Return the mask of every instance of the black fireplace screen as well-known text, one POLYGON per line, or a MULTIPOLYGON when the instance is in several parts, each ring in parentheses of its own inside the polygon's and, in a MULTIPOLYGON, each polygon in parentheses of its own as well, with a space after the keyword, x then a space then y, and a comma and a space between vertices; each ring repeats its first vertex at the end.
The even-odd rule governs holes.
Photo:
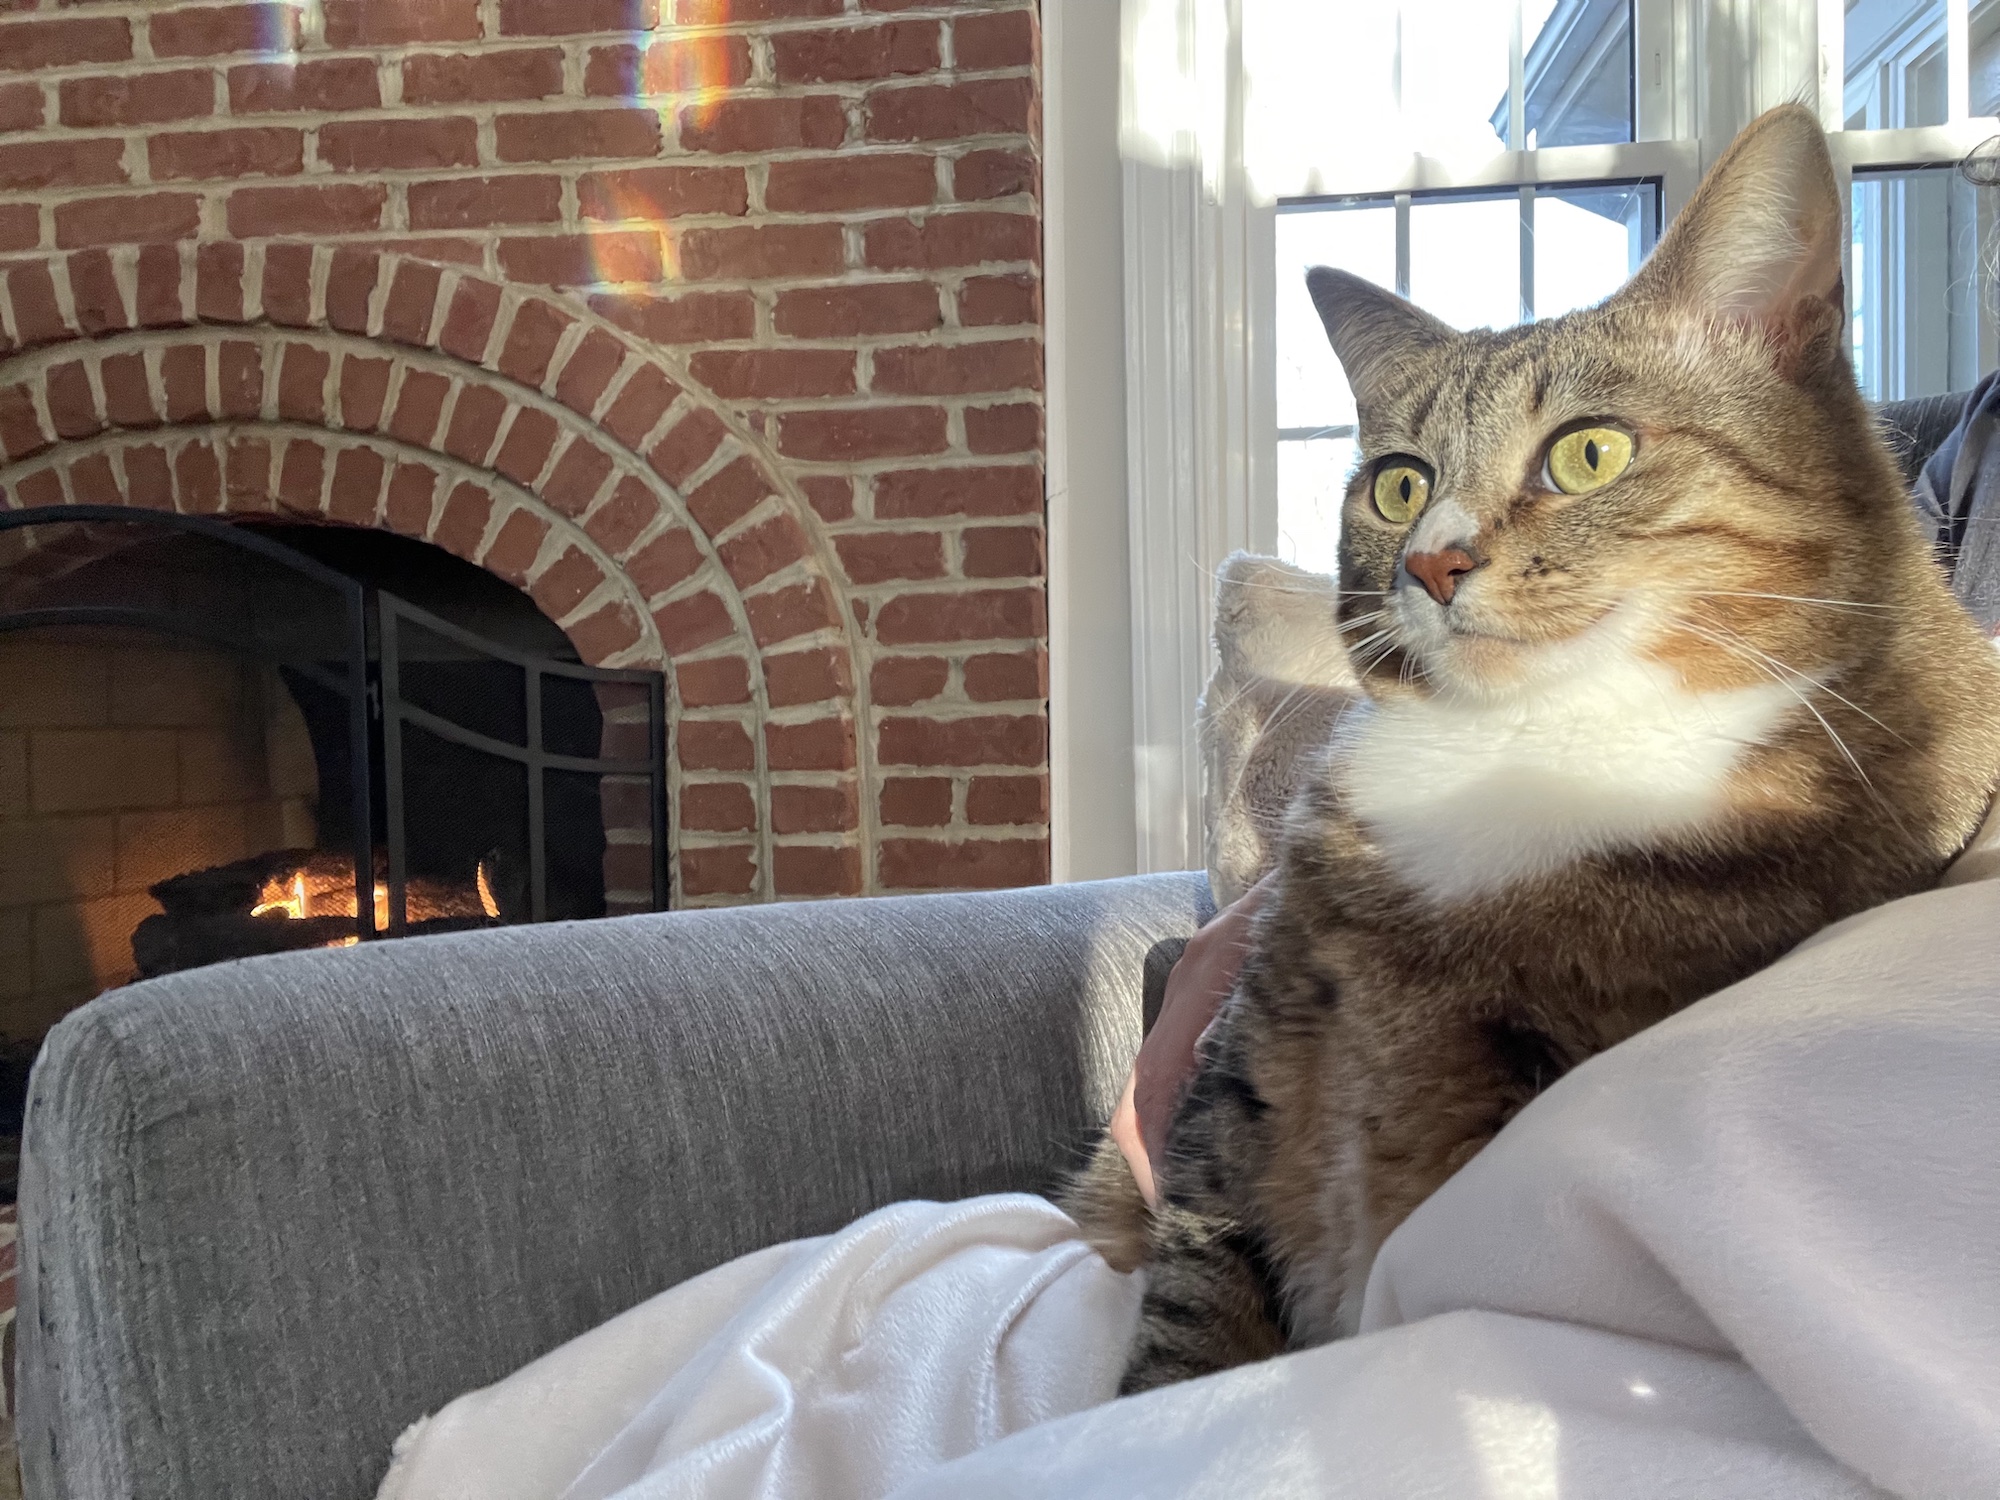
POLYGON ((658 673, 585 667, 525 598, 442 551, 396 538, 397 567, 343 565, 331 528, 281 528, 113 507, 75 506, 0 513, 0 637, 35 629, 58 641, 138 635, 192 642, 250 661, 296 706, 317 774, 310 843, 262 848, 242 858, 180 870, 146 887, 159 907, 132 930, 134 971, 143 976, 248 954, 525 921, 588 917, 667 906, 664 681, 658 673), (427 566, 479 575, 454 619, 383 583, 413 578, 412 559, 427 566))

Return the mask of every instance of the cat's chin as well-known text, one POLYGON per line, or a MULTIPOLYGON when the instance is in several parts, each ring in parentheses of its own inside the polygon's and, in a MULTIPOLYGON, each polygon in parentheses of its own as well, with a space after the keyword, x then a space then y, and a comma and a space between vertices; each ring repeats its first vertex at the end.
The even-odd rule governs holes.
POLYGON ((1496 623, 1445 620, 1439 613, 1417 623, 1406 649, 1419 666, 1416 678, 1436 696, 1460 697, 1480 703, 1537 695, 1600 669, 1612 659, 1630 656, 1644 632, 1644 611, 1631 602, 1610 609, 1566 634, 1550 635, 1545 621, 1538 639, 1509 633, 1496 623))

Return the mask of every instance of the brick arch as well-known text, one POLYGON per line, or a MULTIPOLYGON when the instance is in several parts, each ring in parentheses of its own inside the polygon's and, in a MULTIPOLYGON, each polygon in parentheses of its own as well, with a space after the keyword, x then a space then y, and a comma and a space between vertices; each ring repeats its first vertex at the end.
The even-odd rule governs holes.
POLYGON ((654 667, 668 673, 676 896, 693 904, 861 887, 865 758, 853 615, 819 523, 750 433, 670 359, 562 296, 412 259, 349 248, 223 245, 85 251, 11 267, 0 294, 0 498, 7 506, 116 502, 212 514, 278 514, 386 529, 439 544, 524 588, 594 664, 654 667))

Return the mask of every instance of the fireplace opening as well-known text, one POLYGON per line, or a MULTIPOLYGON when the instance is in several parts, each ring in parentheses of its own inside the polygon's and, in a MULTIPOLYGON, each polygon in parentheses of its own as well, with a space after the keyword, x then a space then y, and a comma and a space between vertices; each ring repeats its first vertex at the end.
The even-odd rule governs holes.
POLYGON ((4 1037, 35 1040, 68 1009, 102 990, 139 978, 262 953, 528 921, 589 918, 665 905, 664 682, 656 673, 592 669, 524 593, 440 548, 383 532, 320 525, 234 522, 89 506, 0 514, 0 1002, 4 1037))

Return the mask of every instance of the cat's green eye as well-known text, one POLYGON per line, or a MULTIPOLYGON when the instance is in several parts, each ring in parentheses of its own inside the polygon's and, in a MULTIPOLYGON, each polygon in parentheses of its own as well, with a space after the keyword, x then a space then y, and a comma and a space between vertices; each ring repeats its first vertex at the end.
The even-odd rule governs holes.
POLYGON ((1410 463, 1390 460, 1377 471, 1373 486, 1374 505, 1383 518, 1393 523, 1402 524, 1412 520, 1423 508, 1429 497, 1431 482, 1427 471, 1410 463))
POLYGON ((1634 444, 1630 434, 1620 429, 1606 426, 1592 426, 1570 432, 1557 439, 1546 457, 1548 478, 1555 488, 1567 494, 1582 494, 1603 486, 1622 473, 1631 461, 1634 444))

